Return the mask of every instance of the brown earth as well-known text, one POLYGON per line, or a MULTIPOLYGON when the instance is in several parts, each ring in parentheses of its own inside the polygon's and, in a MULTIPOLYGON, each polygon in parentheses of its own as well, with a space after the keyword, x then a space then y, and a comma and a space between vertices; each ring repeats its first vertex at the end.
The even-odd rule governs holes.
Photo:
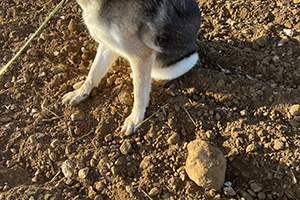
MULTIPOLYGON (((300 0, 275 0, 267 1, 255 0, 218 0, 206 1, 198 0, 202 13, 202 24, 198 43, 201 62, 187 74, 162 86, 153 84, 150 103, 145 117, 151 117, 142 126, 136 134, 126 137, 120 132, 120 127, 132 108, 132 84, 128 62, 120 58, 102 81, 98 88, 94 89, 89 99, 75 107, 62 106, 61 99, 64 94, 72 90, 72 85, 85 79, 96 51, 97 46, 88 33, 82 21, 80 7, 72 0, 52 18, 50 22, 0 80, 0 199, 179 199, 300 199, 300 158, 299 113, 296 106, 300 101, 300 0), (226 185, 230 185, 237 192, 237 196, 226 196, 223 191, 216 191, 200 188, 187 177, 184 168, 187 155, 187 143, 197 138, 208 141, 223 152, 227 160, 226 185), (61 169, 64 162, 72 165, 66 172, 70 173, 67 179, 61 169)), ((34 0, 0 0, 0 66, 5 65, 60 1, 34 0)))

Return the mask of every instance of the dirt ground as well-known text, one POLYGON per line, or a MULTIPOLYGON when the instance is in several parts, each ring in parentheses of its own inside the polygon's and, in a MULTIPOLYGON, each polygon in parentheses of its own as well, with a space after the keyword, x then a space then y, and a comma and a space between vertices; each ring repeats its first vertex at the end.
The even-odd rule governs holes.
MULTIPOLYGON (((132 109, 132 82, 128 62, 120 58, 87 100, 75 107, 65 106, 61 104, 62 96, 73 89, 73 85, 85 79, 97 50, 97 45, 89 35, 82 21, 80 7, 72 0, 52 18, 50 22, 0 80, 0 199, 28 199, 32 200, 87 199, 242 199, 250 200, 255 199, 300 199, 300 111, 298 107, 300 102, 300 0, 214 0, 208 1, 198 0, 202 15, 202 24, 197 43, 201 60, 192 70, 183 76, 164 85, 153 84, 150 103, 146 113, 147 120, 136 134, 125 137, 120 131, 120 127, 132 109), (221 150, 227 159, 226 186, 230 186, 237 194, 200 188, 187 177, 184 167, 187 156, 187 143, 197 138, 205 140, 221 150)), ((0 66, 6 64, 44 20, 60 0, 0 0, 0 66)))

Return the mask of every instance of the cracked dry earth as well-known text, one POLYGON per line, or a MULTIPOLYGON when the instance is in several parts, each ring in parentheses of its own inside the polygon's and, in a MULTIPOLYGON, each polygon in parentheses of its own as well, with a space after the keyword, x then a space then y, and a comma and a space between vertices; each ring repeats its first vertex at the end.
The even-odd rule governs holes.
MULTIPOLYGON (((300 97, 300 0, 273 0, 269 1, 253 0, 213 0, 207 1, 197 0, 202 14, 202 24, 197 43, 201 60, 192 70, 183 76, 164 85, 153 84, 150 103, 145 117, 150 117, 134 135, 126 137, 120 133, 120 127, 132 108, 132 81, 129 74, 131 70, 126 60, 119 58, 97 88, 94 89, 87 100, 75 107, 64 106, 61 102, 63 95, 72 90, 73 85, 85 79, 94 57, 97 46, 88 33, 81 18, 81 10, 75 1, 71 1, 52 18, 50 22, 0 80, 0 199, 58 200, 63 199, 229 199, 259 199, 282 200, 300 199, 300 113, 299 109, 300 97), (225 184, 221 190, 215 191, 198 187, 186 174, 184 169, 187 156, 187 143, 198 138, 208 142, 222 151, 227 161, 225 184)), ((0 66, 6 64, 27 39, 38 27, 59 1, 35 0, 0 0, 0 66)))

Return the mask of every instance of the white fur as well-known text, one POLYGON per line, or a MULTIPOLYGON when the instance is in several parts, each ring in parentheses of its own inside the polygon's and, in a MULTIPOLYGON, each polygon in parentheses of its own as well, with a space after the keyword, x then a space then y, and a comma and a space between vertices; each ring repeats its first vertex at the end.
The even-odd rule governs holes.
MULTIPOLYGON (((102 20, 99 16, 99 10, 102 1, 96 0, 77 0, 83 9, 83 18, 88 28, 91 35, 99 44, 99 48, 87 78, 83 85, 77 90, 67 93, 63 98, 63 103, 74 105, 85 99, 89 94, 92 88, 97 86, 117 57, 120 55, 128 59, 131 65, 133 73, 134 95, 134 101, 132 111, 125 121, 122 130, 128 135, 136 131, 138 127, 144 119, 145 112, 149 102, 149 96, 151 88, 151 78, 166 80, 174 79, 182 75, 191 69, 197 62, 199 58, 197 52, 171 66, 165 67, 161 67, 162 64, 156 58, 157 53, 162 51, 154 42, 151 38, 152 38, 156 35, 155 28, 148 24, 150 30, 153 30, 153 35, 149 34, 142 38, 137 34, 139 28, 138 24, 129 21, 125 21, 115 24, 109 26, 101 21, 102 20)), ((158 19, 164 21, 167 16, 163 8, 159 13, 158 19)))
POLYGON ((169 80, 174 79, 184 74, 190 70, 198 61, 199 57, 197 52, 190 56, 178 62, 171 66, 167 67, 154 66, 151 73, 151 78, 155 79, 164 80, 169 80))

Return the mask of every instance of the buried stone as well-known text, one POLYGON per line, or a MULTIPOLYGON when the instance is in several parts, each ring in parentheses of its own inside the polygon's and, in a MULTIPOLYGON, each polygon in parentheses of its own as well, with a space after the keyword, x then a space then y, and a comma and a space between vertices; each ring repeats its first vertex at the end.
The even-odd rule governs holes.
POLYGON ((186 163, 186 171, 190 179, 192 180, 199 186, 206 188, 218 190, 222 188, 225 180, 226 164, 226 160, 224 156, 220 150, 204 141, 198 139, 189 143, 187 147, 188 149, 188 155, 186 163))

